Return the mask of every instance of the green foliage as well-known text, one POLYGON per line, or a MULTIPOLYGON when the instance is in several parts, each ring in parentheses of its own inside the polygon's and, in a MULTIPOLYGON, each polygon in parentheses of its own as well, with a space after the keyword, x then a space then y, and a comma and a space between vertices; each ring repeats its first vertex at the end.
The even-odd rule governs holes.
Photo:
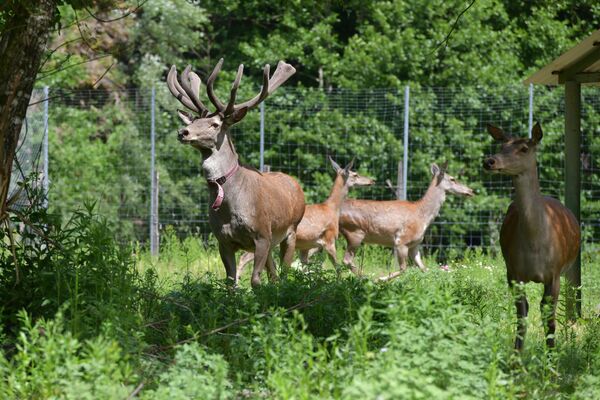
POLYGON ((52 189, 49 196, 52 211, 68 218, 73 210, 87 200, 98 203, 98 211, 111 223, 119 226, 121 237, 135 238, 137 234, 145 234, 144 226, 136 225, 124 218, 134 215, 147 222, 149 181, 148 171, 149 165, 147 133, 143 130, 148 121, 136 121, 134 111, 115 104, 104 106, 92 105, 88 108, 82 109, 59 105, 52 110, 50 123, 54 134, 49 137, 51 150, 49 163, 52 180, 52 189))
POLYGON ((99 336, 84 342, 79 341, 69 332, 64 330, 62 317, 59 313, 54 320, 39 320, 34 323, 27 314, 22 312, 18 314, 22 325, 16 344, 15 353, 10 360, 0 355, 0 395, 4 398, 49 398, 72 399, 124 398, 133 390, 129 381, 135 378, 128 362, 123 356, 122 351, 116 342, 99 336))
MULTIPOLYGON (((8 398, 124 398, 135 391, 140 398, 324 398, 517 398, 526 394, 532 398, 596 398, 599 393, 595 371, 600 364, 599 324, 595 319, 581 320, 572 326, 565 318, 562 303, 559 307, 556 351, 546 352, 540 313, 536 307, 531 306, 526 349, 520 356, 513 353, 514 307, 506 286, 503 262, 475 250, 450 263, 449 272, 433 268, 428 274, 412 269, 388 284, 374 284, 369 277, 387 272, 379 254, 369 251, 366 256, 368 278, 359 278, 312 263, 305 272, 292 271, 277 284, 267 284, 250 291, 246 277, 234 292, 203 263, 192 269, 196 257, 217 259, 217 248, 190 241, 180 243, 172 232, 159 260, 144 254, 131 260, 131 253, 121 253, 103 222, 87 212, 78 214, 79 222, 51 237, 62 244, 47 252, 62 265, 41 263, 35 287, 43 287, 54 298, 52 286, 63 287, 62 303, 45 308, 28 306, 30 314, 3 308, 4 346, 0 358, 0 396, 8 398), (63 285, 74 266, 79 266, 76 291, 65 291, 63 285), (128 270, 134 260, 142 274, 128 270)), ((587 259, 584 271, 584 315, 590 315, 599 300, 595 281, 598 274, 597 263, 587 259)), ((31 278, 25 273, 19 286, 3 285, 7 299, 29 289, 31 278)), ((529 284, 525 289, 532 305, 540 302, 541 288, 529 284)), ((27 260, 25 253, 17 252, 21 260, 27 260)), ((13 272, 7 263, 3 271, 13 272)))
POLYGON ((198 399, 226 399, 232 397, 231 385, 228 379, 228 366, 221 356, 214 354, 209 354, 203 347, 196 343, 182 345, 175 355, 173 363, 166 371, 159 376, 158 381, 159 387, 154 390, 145 391, 142 397, 148 399, 171 399, 175 400, 198 399))
POLYGON ((135 45, 134 59, 136 59, 134 74, 135 83, 142 87, 150 87, 162 78, 166 65, 181 64, 186 61, 181 55, 186 52, 196 52, 199 44, 202 44, 206 40, 204 31, 208 28, 208 20, 207 13, 202 7, 185 0, 166 1, 160 0, 150 0, 145 2, 132 37, 135 45))

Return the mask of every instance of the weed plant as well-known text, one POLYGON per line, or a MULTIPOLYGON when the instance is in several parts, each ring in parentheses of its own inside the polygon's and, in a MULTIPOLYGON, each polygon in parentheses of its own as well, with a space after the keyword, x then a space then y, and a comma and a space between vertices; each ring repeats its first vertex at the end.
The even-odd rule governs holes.
POLYGON ((514 302, 505 282, 505 268, 502 260, 478 250, 464 252, 441 269, 432 256, 425 261, 431 269, 424 273, 413 267, 393 282, 377 283, 371 278, 387 273, 392 267, 390 251, 367 246, 357 258, 364 274, 359 278, 317 256, 310 265, 283 273, 280 281, 250 289, 247 271, 236 291, 226 285, 215 245, 190 238, 180 242, 172 232, 164 238, 160 257, 154 259, 139 247, 123 247, 115 241, 112 227, 88 206, 63 223, 42 212, 27 217, 32 229, 20 231, 14 254, 5 235, 0 252, 2 351, 0 355, 0 398, 122 399, 132 395, 144 399, 228 399, 247 398, 304 399, 535 398, 600 398, 600 322, 595 315, 599 300, 597 263, 591 253, 583 254, 583 317, 573 324, 567 321, 562 300, 558 312, 557 349, 546 350, 539 307, 542 288, 538 285, 525 285, 531 306, 525 350, 519 355, 512 350, 515 326, 514 302), (19 265, 19 282, 15 273, 15 257, 19 265))

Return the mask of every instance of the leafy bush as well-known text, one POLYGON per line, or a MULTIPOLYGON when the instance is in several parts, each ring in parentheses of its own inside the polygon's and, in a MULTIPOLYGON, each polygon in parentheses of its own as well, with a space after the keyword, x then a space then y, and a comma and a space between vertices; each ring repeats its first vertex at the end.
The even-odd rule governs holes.
POLYGON ((232 397, 231 386, 228 380, 228 367, 220 355, 210 354, 197 343, 181 345, 177 351, 172 365, 158 377, 158 388, 144 392, 143 398, 152 399, 170 399, 174 400, 197 399, 226 399, 232 397))
POLYGON ((14 355, 9 359, 0 354, 0 397, 5 398, 49 398, 72 399, 125 398, 133 389, 131 383, 135 381, 135 375, 117 343, 101 336, 82 342, 75 338, 71 332, 65 331, 61 313, 53 320, 40 319, 34 323, 28 315, 22 312, 18 314, 22 325, 17 341, 14 355))

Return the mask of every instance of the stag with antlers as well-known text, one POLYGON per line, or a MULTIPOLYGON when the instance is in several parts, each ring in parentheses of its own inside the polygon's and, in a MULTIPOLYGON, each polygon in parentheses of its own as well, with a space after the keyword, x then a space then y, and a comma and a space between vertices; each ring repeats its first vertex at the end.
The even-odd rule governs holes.
POLYGON ((293 74, 296 69, 281 60, 271 78, 269 65, 264 66, 261 92, 253 98, 240 104, 235 104, 237 92, 243 72, 243 65, 239 66, 230 94, 229 101, 225 104, 216 96, 213 85, 223 63, 222 58, 207 79, 206 94, 217 111, 211 112, 199 98, 201 79, 192 71, 190 66, 186 67, 178 80, 176 68, 172 66, 167 78, 168 89, 182 104, 198 116, 179 110, 178 114, 186 126, 178 131, 178 140, 199 150, 202 156, 202 167, 213 202, 209 210, 209 224, 219 243, 219 251, 229 281, 236 285, 237 281, 235 252, 240 249, 253 251, 255 255, 251 282, 253 286, 260 284, 260 273, 266 264, 270 281, 278 278, 270 250, 279 244, 282 263, 289 266, 294 253, 297 227, 303 217, 305 206, 304 194, 299 184, 291 177, 282 173, 262 173, 253 168, 241 166, 228 129, 244 118, 247 112, 260 104, 293 74))

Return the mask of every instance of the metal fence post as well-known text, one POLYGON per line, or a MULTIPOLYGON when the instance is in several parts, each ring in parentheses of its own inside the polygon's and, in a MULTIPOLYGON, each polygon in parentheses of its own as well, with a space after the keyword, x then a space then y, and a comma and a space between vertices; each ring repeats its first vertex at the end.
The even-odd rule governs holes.
POLYGON ((260 171, 264 173, 264 119, 265 115, 264 102, 261 102, 260 105, 260 171))
POLYGON ((410 96, 409 91, 409 87, 408 84, 405 88, 404 105, 404 126, 403 149, 403 156, 402 179, 402 186, 401 199, 406 201, 407 197, 407 183, 408 161, 408 150, 409 128, 409 100, 410 96))
POLYGON ((49 175, 49 161, 48 150, 49 142, 48 144, 49 124, 49 87, 45 86, 43 90, 44 102, 44 131, 42 151, 43 151, 43 180, 42 182, 44 194, 43 207, 48 208, 49 175))
POLYGON ((151 183, 150 204, 150 250, 152 256, 158 256, 159 252, 158 205, 158 175, 155 166, 155 92, 155 88, 153 85, 151 93, 151 125, 150 129, 151 139, 151 158, 150 179, 151 183))
POLYGON ((528 129, 528 133, 530 139, 532 137, 533 119, 533 107, 534 91, 533 84, 529 84, 529 110, 528 129))

